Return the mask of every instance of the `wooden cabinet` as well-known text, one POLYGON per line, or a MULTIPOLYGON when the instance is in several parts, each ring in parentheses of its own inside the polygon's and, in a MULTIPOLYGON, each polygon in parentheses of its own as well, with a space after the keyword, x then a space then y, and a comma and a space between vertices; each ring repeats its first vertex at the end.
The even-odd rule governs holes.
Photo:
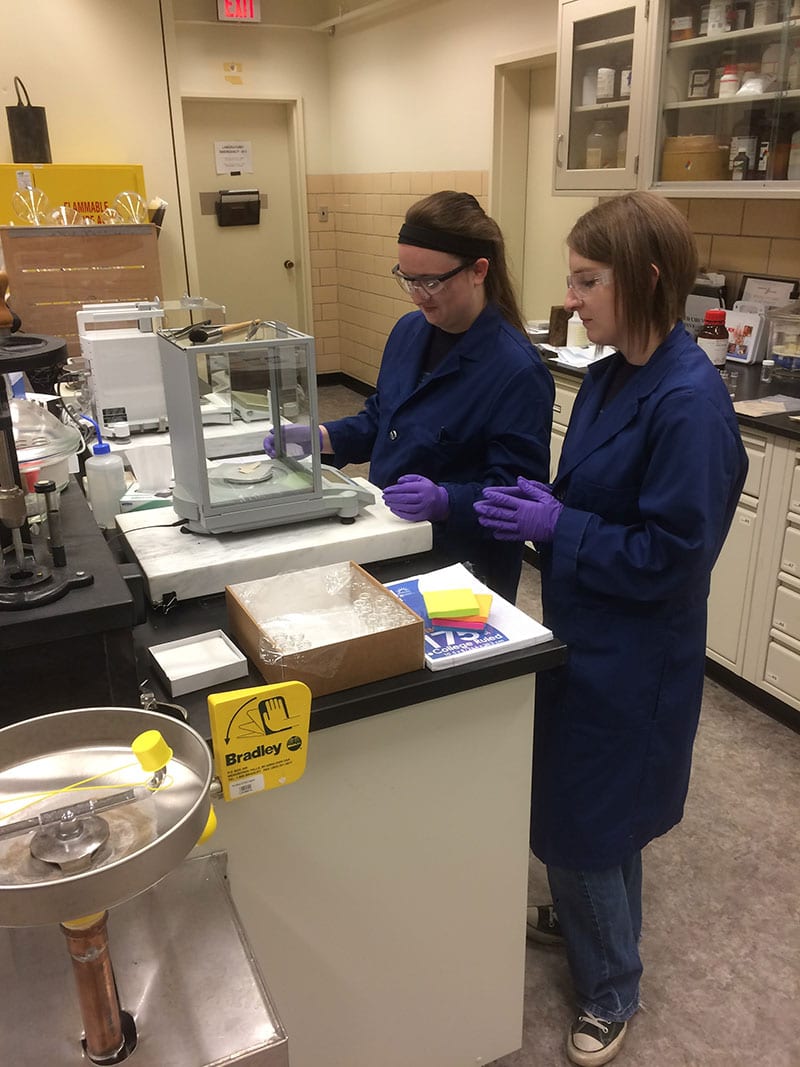
POLYGON ((772 444, 767 435, 746 431, 741 434, 749 459, 748 475, 725 543, 713 571, 708 608, 707 655, 738 674, 742 674, 755 576, 757 550, 765 506, 763 498, 764 484, 772 453, 772 444))
MULTIPOLYGON (((750 461, 747 477, 727 539, 713 571, 708 606, 707 656, 800 712, 800 442, 743 426, 741 435, 750 461)), ((555 475, 562 445, 581 379, 557 370, 553 372, 556 388, 551 445, 551 476, 555 475)))
POLYGON ((635 188, 653 188, 672 196, 761 197, 768 193, 800 198, 800 145, 790 161, 793 132, 800 128, 800 2, 781 0, 773 6, 748 0, 727 7, 738 16, 724 31, 716 16, 727 9, 724 4, 703 5, 682 0, 560 0, 554 178, 554 192, 604 193, 635 188), (602 70, 615 72, 614 98, 592 102, 592 79, 602 70), (607 147, 598 156, 591 146, 606 146, 625 131, 618 160, 607 147))
POLYGON ((758 552, 756 589, 750 623, 743 676, 800 712, 800 498, 800 443, 792 439, 776 438, 774 444, 774 459, 769 480, 765 521, 758 552))

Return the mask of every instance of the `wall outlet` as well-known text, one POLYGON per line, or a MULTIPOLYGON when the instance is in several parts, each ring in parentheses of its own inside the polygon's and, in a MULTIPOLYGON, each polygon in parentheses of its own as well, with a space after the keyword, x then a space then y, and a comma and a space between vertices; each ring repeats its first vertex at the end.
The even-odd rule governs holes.
POLYGON ((329 211, 327 207, 319 207, 318 210, 318 217, 319 221, 323 222, 327 222, 329 215, 329 211))

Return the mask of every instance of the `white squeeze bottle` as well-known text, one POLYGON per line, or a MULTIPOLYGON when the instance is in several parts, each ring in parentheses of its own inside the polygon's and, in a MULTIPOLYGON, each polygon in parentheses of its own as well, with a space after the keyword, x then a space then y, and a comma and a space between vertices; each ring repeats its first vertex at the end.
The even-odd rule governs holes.
POLYGON ((95 520, 99 526, 106 529, 113 528, 115 517, 120 511, 120 500, 126 489, 124 462, 119 454, 112 453, 108 444, 101 440, 93 446, 93 456, 86 460, 85 465, 87 492, 95 520))

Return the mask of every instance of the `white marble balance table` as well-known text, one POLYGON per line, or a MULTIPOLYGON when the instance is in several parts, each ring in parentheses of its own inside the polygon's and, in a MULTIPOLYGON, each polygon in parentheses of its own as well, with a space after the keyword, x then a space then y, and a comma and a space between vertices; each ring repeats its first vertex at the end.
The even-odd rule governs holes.
POLYGON ((346 524, 333 517, 239 533, 229 533, 213 536, 182 532, 181 519, 171 507, 125 513, 117 516, 116 523, 146 578, 151 603, 158 604, 174 596, 182 600, 219 593, 229 584, 350 560, 361 564, 426 552, 432 547, 432 529, 428 522, 410 523, 393 515, 383 503, 380 490, 363 479, 354 479, 374 492, 377 502, 361 510, 354 523, 346 524))

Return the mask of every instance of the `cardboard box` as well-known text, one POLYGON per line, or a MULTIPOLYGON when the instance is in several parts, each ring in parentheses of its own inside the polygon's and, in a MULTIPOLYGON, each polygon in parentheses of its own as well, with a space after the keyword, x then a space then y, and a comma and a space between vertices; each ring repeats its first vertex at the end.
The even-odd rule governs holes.
POLYGON ((660 181, 716 181, 729 179, 728 164, 729 146, 719 144, 715 136, 706 135, 669 137, 665 139, 662 161, 660 181))
POLYGON ((150 647, 149 651, 157 671, 173 697, 242 677, 249 672, 246 658, 223 631, 215 630, 150 647))
POLYGON ((424 632, 422 619, 353 561, 236 584, 225 589, 230 631, 268 683, 298 680, 308 685, 315 697, 424 668, 424 632))

